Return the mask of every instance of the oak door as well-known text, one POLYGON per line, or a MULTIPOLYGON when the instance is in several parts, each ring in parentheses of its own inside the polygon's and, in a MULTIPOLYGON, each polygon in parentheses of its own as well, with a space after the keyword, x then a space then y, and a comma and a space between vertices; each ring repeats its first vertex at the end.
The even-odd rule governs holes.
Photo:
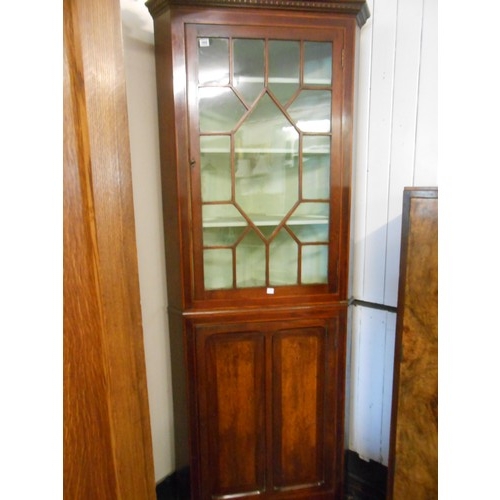
POLYGON ((63 398, 64 498, 75 500, 99 499, 114 500, 151 500, 155 498, 154 470, 147 393, 130 167, 130 158, 119 4, 118 0, 65 0, 63 6, 64 15, 63 70, 64 129, 63 160, 64 327, 63 340, 63 398))

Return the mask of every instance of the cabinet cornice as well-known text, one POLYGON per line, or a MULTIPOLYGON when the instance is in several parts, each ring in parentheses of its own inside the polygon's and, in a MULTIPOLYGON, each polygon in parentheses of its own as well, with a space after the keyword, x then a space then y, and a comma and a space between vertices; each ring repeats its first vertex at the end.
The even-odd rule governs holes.
POLYGON ((320 12, 327 12, 345 14, 355 16, 359 26, 362 27, 370 16, 369 9, 365 0, 149 0, 145 3, 153 18, 154 18, 172 6, 192 6, 215 7, 259 8, 266 9, 293 10, 320 12))

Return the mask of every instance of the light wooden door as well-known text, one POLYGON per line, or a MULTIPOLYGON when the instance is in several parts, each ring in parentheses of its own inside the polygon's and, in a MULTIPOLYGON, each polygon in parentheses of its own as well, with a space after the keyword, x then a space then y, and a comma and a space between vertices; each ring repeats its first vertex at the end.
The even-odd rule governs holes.
POLYGON ((130 163, 119 7, 118 1, 100 0, 64 0, 64 319, 64 498, 74 500, 155 499, 155 491, 142 333, 130 170, 130 163))

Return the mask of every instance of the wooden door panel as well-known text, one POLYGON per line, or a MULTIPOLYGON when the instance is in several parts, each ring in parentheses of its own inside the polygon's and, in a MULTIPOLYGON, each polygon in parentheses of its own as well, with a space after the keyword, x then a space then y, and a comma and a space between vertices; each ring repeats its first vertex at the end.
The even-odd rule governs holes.
POLYGON ((203 370, 200 374, 206 381, 201 392, 202 421, 207 420, 200 445, 207 447, 202 469, 205 484, 210 484, 210 491, 213 496, 222 496, 230 494, 256 493, 264 490, 265 472, 265 462, 262 458, 265 452, 265 360, 264 335, 259 332, 216 334, 201 338, 200 343, 201 355, 205 357, 203 370))
POLYGON ((277 332, 273 339, 273 389, 274 469, 274 489, 302 488, 321 485, 325 482, 324 459, 324 412, 325 344, 326 330, 318 327, 294 329, 277 332))
POLYGON ((340 498, 341 475, 336 476, 336 469, 342 466, 343 443, 339 433, 342 423, 339 408, 343 411, 343 402, 334 400, 334 395, 344 380, 341 374, 343 363, 340 357, 344 353, 339 330, 341 323, 339 318, 302 319, 229 323, 222 320, 216 323, 195 325, 193 331, 196 354, 197 373, 195 391, 198 406, 200 473, 202 498, 229 498, 235 495, 249 498, 257 495, 261 498, 340 498))

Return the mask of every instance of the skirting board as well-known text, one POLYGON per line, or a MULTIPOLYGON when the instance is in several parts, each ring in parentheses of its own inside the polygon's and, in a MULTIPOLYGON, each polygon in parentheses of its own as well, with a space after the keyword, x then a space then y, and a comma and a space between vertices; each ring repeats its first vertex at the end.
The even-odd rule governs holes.
POLYGON ((189 475, 189 470, 188 467, 175 471, 156 485, 156 492, 157 500, 190 500, 189 475))
POLYGON ((357 453, 347 449, 345 457, 346 470, 345 485, 345 500, 385 500, 386 496, 387 467, 379 463, 372 460, 368 461, 361 459, 357 453))
MULTIPOLYGON (((372 460, 368 461, 362 460, 356 452, 347 449, 345 459, 346 468, 345 489, 345 500, 384 500, 386 493, 387 467, 372 460)), ((189 470, 186 468, 173 473, 157 484, 156 488, 157 500, 190 500, 189 483, 189 470)))

